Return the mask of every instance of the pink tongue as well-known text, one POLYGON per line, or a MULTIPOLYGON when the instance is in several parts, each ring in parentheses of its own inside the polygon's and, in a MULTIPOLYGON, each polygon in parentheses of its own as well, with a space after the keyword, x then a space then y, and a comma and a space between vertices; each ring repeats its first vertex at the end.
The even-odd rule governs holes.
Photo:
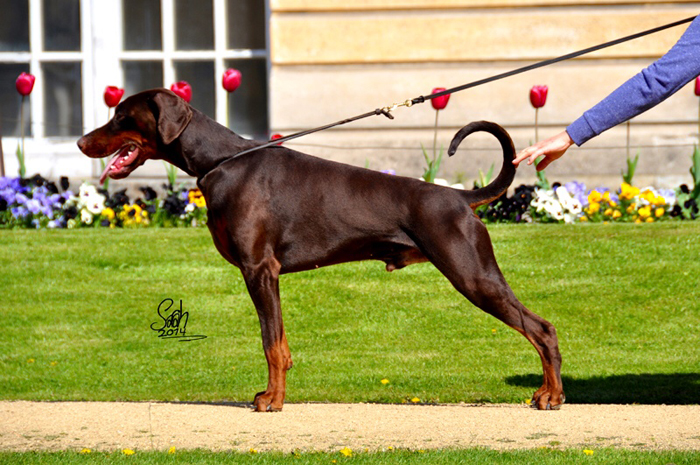
POLYGON ((115 163, 121 156, 122 151, 120 151, 112 158, 106 166, 100 177, 99 183, 102 185, 108 176, 109 172, 110 172, 112 167, 115 163))
MULTIPOLYGON (((103 184, 110 172, 112 167, 118 160, 123 158, 125 162, 131 157, 127 156, 128 154, 128 149, 129 148, 125 147, 117 153, 108 163, 105 168, 100 177, 99 183, 103 184)), ((137 149, 132 152, 132 157, 136 153, 137 149)))

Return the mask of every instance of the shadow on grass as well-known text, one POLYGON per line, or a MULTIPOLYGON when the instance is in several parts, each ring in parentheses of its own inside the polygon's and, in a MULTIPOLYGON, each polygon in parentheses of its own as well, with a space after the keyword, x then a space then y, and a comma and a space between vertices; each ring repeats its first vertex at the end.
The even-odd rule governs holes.
MULTIPOLYGON (((595 377, 584 379, 577 379, 564 376, 562 379, 567 402, 571 403, 596 404, 674 404, 678 405, 695 404, 700 404, 700 374, 694 373, 681 373, 677 374, 629 374, 595 377)), ((509 385, 539 388, 542 382, 542 376, 532 374, 508 377, 505 381, 509 385)))

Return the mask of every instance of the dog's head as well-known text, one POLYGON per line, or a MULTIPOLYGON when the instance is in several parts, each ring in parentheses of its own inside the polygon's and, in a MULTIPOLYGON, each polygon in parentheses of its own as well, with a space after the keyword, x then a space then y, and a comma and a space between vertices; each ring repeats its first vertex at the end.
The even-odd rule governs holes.
POLYGON ((92 158, 102 158, 114 154, 113 158, 108 163, 100 179, 100 184, 108 177, 115 179, 124 178, 148 159, 165 159, 164 149, 180 136, 192 119, 192 110, 184 100, 169 90, 163 89, 155 89, 136 94, 126 99, 116 107, 114 116, 107 124, 81 137, 78 142, 78 146, 85 155, 92 158))

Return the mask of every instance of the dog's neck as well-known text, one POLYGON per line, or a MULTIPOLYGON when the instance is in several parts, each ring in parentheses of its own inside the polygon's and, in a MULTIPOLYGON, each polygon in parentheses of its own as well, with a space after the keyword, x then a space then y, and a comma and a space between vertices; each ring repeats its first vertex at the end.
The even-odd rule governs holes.
POLYGON ((166 160, 191 175, 200 179, 223 162, 244 150, 260 144, 258 142, 242 138, 227 128, 219 124, 196 109, 192 109, 193 115, 191 120, 187 127, 178 138, 168 147, 166 160))

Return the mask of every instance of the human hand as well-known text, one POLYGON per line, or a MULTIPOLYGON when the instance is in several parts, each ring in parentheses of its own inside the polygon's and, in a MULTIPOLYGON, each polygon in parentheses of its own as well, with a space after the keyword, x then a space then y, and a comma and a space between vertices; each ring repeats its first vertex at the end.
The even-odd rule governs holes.
POLYGON ((544 155, 544 158, 537 164, 536 169, 540 171, 546 168, 550 163, 564 155, 566 151, 574 142, 566 131, 545 140, 539 142, 521 151, 512 162, 517 166, 521 162, 528 158, 528 165, 533 164, 538 157, 544 155))

